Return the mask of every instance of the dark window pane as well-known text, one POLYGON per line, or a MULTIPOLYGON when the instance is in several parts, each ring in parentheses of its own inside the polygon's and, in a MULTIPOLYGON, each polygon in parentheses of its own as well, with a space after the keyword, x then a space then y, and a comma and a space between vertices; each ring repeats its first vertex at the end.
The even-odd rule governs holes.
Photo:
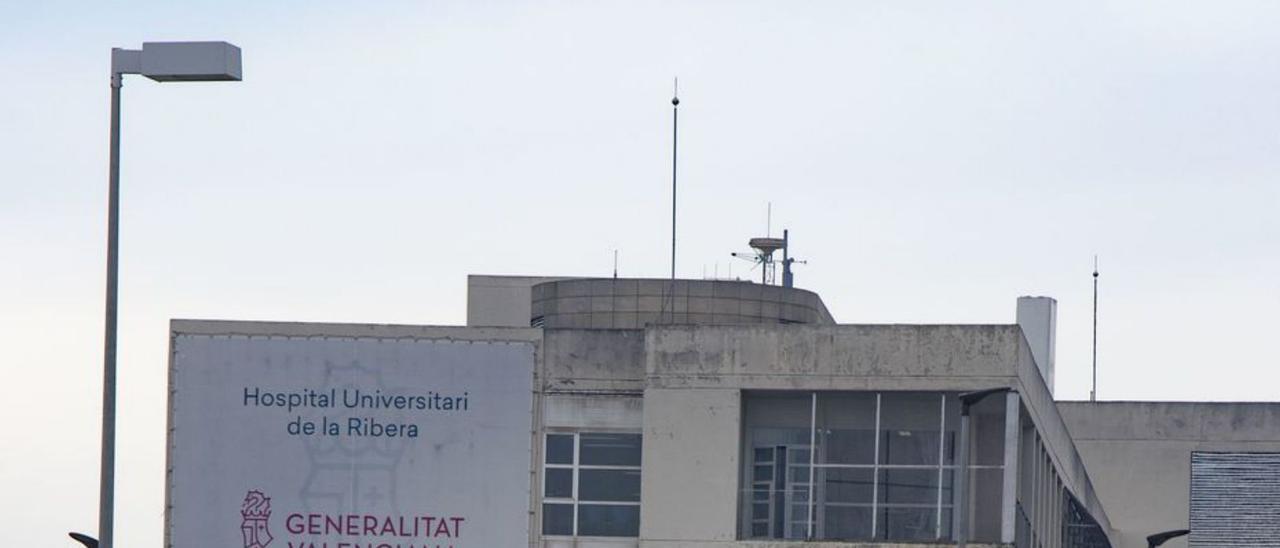
POLYGON ((808 484, 809 482, 810 468, 807 466, 789 466, 790 474, 790 482, 808 484))
POLYGON ((755 448, 755 462, 772 462, 774 454, 773 452, 773 448, 769 447, 770 448, 755 448))
POLYGON ((545 496, 549 498, 571 498, 573 495, 573 469, 551 468, 545 469, 544 492, 545 496))
POLYGON ((984 465, 1002 465, 1004 456, 1005 424, 1004 418, 1007 401, 1007 395, 997 395, 986 398, 972 408, 970 425, 973 433, 973 441, 971 451, 971 464, 984 465))
POLYGON ((936 431, 908 430, 886 430, 882 442, 882 464, 911 465, 932 465, 938 462, 938 439, 936 431))
MULTIPOLYGON (((811 410, 812 404, 810 393, 773 394, 747 393, 744 398, 744 420, 745 446, 753 449, 758 457, 765 451, 781 446, 787 447, 806 446, 810 443, 811 410)), ((803 459, 806 463, 808 459, 807 453, 803 459)), ((775 455, 780 461, 781 455, 775 455)))
MULTIPOLYGON (((872 493, 873 489, 872 483, 873 473, 871 469, 841 469, 830 468, 826 469, 817 469, 817 480, 820 486, 826 490, 821 499, 827 502, 842 503, 856 503, 870 505, 873 497, 872 493)), ((853 538, 851 537, 832 537, 836 538, 853 538)))
POLYGON ((586 465, 612 465, 639 466, 641 462, 641 434, 580 434, 580 463, 586 465))
MULTIPOLYGON (((958 394, 954 393, 946 393, 946 415, 944 418, 945 429, 944 450, 944 464, 955 464, 959 426, 959 410, 960 406, 959 401, 958 394)), ((1001 401, 1003 406, 1004 398, 996 397, 986 398, 988 399, 1001 401)))
POLYGON ((886 392, 881 395, 881 464, 918 465, 939 464, 940 430, 943 410, 941 393, 902 393, 886 392))
POLYGON ((546 462, 550 464, 573 464, 573 450, 574 446, 573 435, 559 434, 548 434, 546 446, 546 462))
POLYGON ((938 470, 920 469, 882 469, 879 490, 880 502, 888 504, 919 504, 936 505, 938 501, 938 470))
POLYGON ((824 529, 820 538, 830 540, 864 540, 871 538, 871 525, 872 511, 870 507, 860 507, 826 506, 824 512, 824 529))
POLYGON ((823 453, 825 457, 825 463, 840 464, 874 464, 875 432, 873 428, 855 430, 849 429, 825 429, 820 432, 821 436, 819 443, 823 445, 823 453))
POLYGON ((769 535, 768 530, 770 525, 766 522, 752 522, 751 537, 768 537, 769 535))
POLYGON ((823 393, 818 395, 817 438, 819 447, 818 462, 836 464, 873 464, 876 433, 875 427, 876 411, 876 394, 871 392, 823 393))
POLYGON ((936 510, 932 508, 886 508, 880 511, 883 528, 880 534, 882 539, 898 541, 916 541, 933 540, 937 538, 937 519, 936 510))
POLYGON ((573 506, 569 504, 544 504, 542 524, 544 535, 560 535, 569 536, 573 534, 573 506))
POLYGON ((1000 538, 1001 528, 1001 505, 997 502, 1001 500, 1003 489, 1003 469, 979 469, 972 471, 968 489, 976 501, 973 506, 974 515, 970 532, 970 539, 976 542, 991 542, 1000 538))
POLYGON ((955 474, 955 470, 944 470, 943 472, 941 488, 942 494, 941 500, 943 506, 949 506, 954 503, 953 498, 954 496, 953 489, 955 474))
POLYGON ((578 520, 579 536, 637 537, 639 526, 639 505, 596 505, 584 504, 579 506, 578 513, 578 520))
POLYGON ((579 469, 579 486, 578 499, 583 501, 638 502, 640 498, 640 470, 579 469))
POLYGON ((771 481, 773 478, 773 469, 772 465, 759 465, 754 467, 754 473, 753 480, 762 482, 771 481))
POLYGON ((795 504, 792 504, 790 510, 791 512, 790 517, 793 521, 807 524, 808 516, 808 510, 809 506, 806 500, 797 500, 795 504))
POLYGON ((807 503, 809 499, 809 492, 806 486, 791 486, 786 493, 789 501, 793 503, 807 503))

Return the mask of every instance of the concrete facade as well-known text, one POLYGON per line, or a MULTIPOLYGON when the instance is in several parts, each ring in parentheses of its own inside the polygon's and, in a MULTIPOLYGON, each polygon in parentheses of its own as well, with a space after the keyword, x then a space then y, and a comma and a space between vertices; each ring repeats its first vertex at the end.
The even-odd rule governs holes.
MULTIPOLYGON (((1142 402, 1059 402, 1058 406, 1087 467, 1097 482, 1099 498, 1110 511, 1119 541, 1115 548, 1146 548, 1145 537, 1156 532, 1188 528, 1191 454, 1196 451, 1230 451, 1280 453, 1280 403, 1142 402)), ((1189 546, 1186 537, 1169 541, 1164 546, 1178 548, 1189 546)))
MULTIPOLYGON (((561 277, 471 276, 466 327, 377 326, 235 322, 245 334, 278 334, 530 340, 537 348, 534 404, 530 425, 534 449, 530 466, 530 547, 565 548, 835 548, 957 545, 962 528, 971 547, 1141 548, 1148 534, 1188 526, 1189 455, 1194 451, 1280 451, 1280 404, 1100 403, 1055 401, 1052 389, 1057 304, 1049 297, 1019 298, 1015 323, 986 325, 838 325, 814 292, 742 282, 678 280, 672 300, 670 280, 585 279, 561 277), (845 466, 816 461, 819 400, 866 396, 875 402, 874 428, 844 426, 875 439, 874 487, 883 468, 879 445, 886 435, 911 435, 881 429, 881 401, 905 394, 930 395, 943 424, 928 431, 937 438, 937 518, 939 538, 908 543, 760 538, 751 531, 753 455, 750 402, 769 397, 808 398, 813 407, 802 410, 811 438, 797 442, 815 490, 813 468, 845 466), (543 509, 548 436, 578 436, 584 433, 641 436, 638 503, 638 533, 633 536, 544 535, 543 509), (973 405, 969 418, 960 418, 960 395, 989 389, 1006 389, 973 405), (945 451, 966 455, 967 461, 946 461, 945 451)), ((183 331, 226 332, 227 323, 183 321, 183 331)), ((817 507, 811 494, 805 512, 817 507)), ((1184 539, 1165 546, 1185 547, 1184 539)))
POLYGON ((469 275, 467 282, 467 326, 476 327, 530 327, 532 286, 542 283, 564 279, 560 277, 509 276, 489 275, 469 275))
POLYGON ((615 279, 573 279, 536 283, 531 290, 531 324, 552 328, 636 329, 662 324, 734 325, 741 324, 835 324, 818 295, 805 290, 737 281, 640 279, 615 279))

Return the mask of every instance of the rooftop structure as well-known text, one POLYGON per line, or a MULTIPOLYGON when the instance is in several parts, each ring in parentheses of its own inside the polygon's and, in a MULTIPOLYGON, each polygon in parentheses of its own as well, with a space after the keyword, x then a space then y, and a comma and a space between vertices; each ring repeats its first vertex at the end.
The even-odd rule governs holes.
MULTIPOLYGON (((217 345, 192 338, 282 339, 281 346, 317 344, 358 369, 392 363, 426 344, 529 345, 528 433, 527 483, 483 494, 526 505, 528 546, 714 548, 969 546, 991 547, 1140 548, 1151 534, 1191 527, 1191 537, 1170 539, 1164 546, 1262 546, 1276 538, 1274 520, 1248 517, 1280 506, 1280 483, 1258 479, 1280 476, 1280 404, 1058 402, 1053 395, 1056 303, 1049 297, 1019 297, 1012 323, 983 325, 838 325, 818 295, 801 289, 737 281, 469 276, 467 327, 174 321, 175 346, 208 352, 217 345), (414 341, 398 351, 366 341, 414 341)), ((413 461, 429 460, 450 442, 438 440, 413 461)), ((453 477, 471 477, 477 470, 426 468, 453 477)), ((485 379, 476 376, 471 398, 479 403, 485 379)), ((459 357, 449 375, 455 379, 469 364, 459 357)), ((266 364, 298 359, 272 354, 261 361, 266 364)))

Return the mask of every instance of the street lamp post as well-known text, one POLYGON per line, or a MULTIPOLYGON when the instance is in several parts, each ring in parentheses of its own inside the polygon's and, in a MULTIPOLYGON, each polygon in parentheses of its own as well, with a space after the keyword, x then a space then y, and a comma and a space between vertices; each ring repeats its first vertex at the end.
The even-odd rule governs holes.
POLYGON ((117 284, 118 276, 119 175, 120 139, 120 96, 123 74, 140 74, 158 82, 181 81, 239 81, 242 77, 240 48, 225 42, 146 42, 140 50, 113 48, 111 54, 111 105, 110 122, 108 224, 102 428, 98 547, 113 548, 113 518, 116 400, 117 284))
POLYGON ((1146 538, 1148 544, 1148 548, 1155 548, 1162 545, 1169 540, 1190 534, 1189 530, 1183 529, 1181 530, 1174 530, 1151 535, 1146 538))

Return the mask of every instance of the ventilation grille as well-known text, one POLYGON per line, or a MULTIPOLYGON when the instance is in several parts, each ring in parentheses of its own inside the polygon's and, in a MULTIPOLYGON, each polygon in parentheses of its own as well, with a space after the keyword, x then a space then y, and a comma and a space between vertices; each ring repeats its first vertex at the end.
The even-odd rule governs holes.
POLYGON ((1194 548, 1249 547, 1274 547, 1280 545, 1280 453, 1226 453, 1192 452, 1190 522, 1190 546, 1194 548))

